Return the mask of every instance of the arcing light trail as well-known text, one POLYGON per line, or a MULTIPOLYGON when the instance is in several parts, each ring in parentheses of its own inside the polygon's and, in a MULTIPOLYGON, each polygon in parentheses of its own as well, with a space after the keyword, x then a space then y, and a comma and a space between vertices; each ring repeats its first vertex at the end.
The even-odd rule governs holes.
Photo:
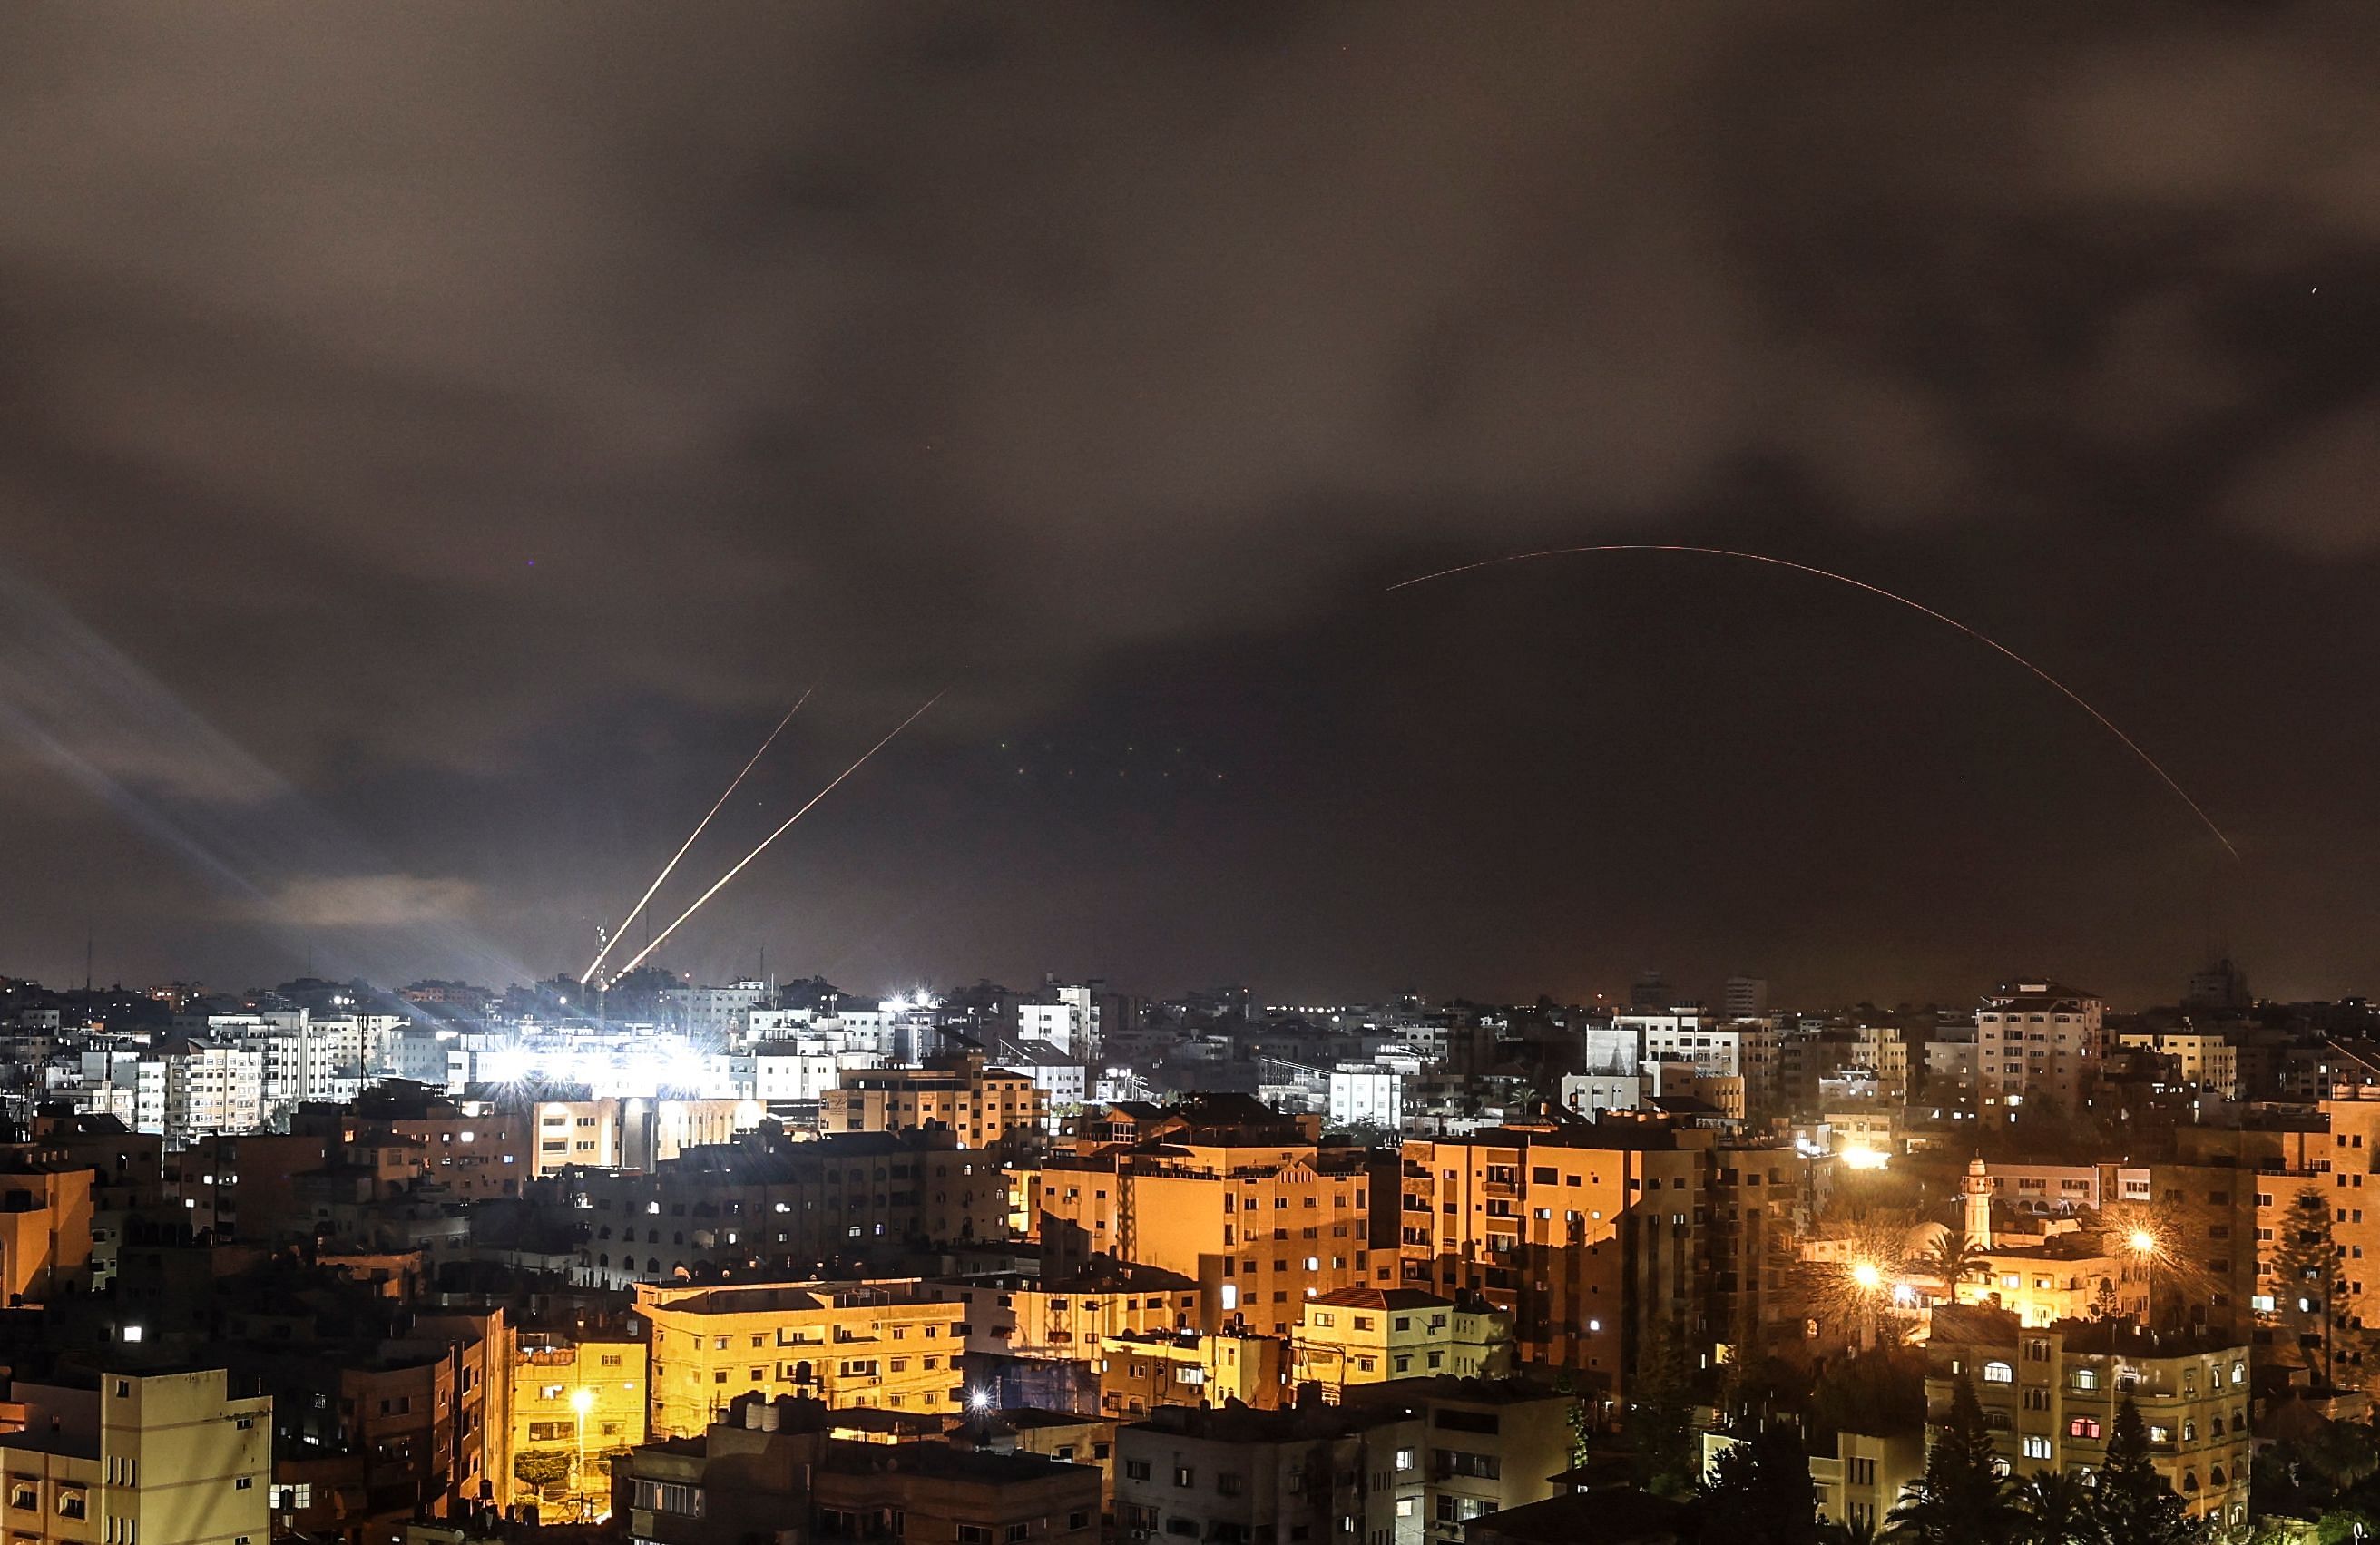
POLYGON ((796 700, 658 874, 618 927, 604 939, 599 952, 581 977, 582 985, 591 980, 617 943, 681 860, 811 695, 813 688, 807 688, 796 700))
POLYGON ((700 895, 698 899, 650 942, 616 975, 623 976, 635 968, 670 937, 672 933, 819 803, 936 704, 944 693, 936 693, 836 776, 700 895))
POLYGON ((1673 543, 1611 543, 1542 550, 1475 561, 1400 581, 1385 588, 1390 592, 1485 568, 1558 556, 1631 553, 1681 554, 1734 559, 1772 566, 1842 584, 1899 603, 1953 628, 2020 665, 2086 712, 2146 766, 2190 809, 2236 862, 2240 852, 2198 802, 2133 738, 2063 682, 2017 651, 1957 619, 1897 592, 1843 574, 1788 559, 1746 551, 1673 543))

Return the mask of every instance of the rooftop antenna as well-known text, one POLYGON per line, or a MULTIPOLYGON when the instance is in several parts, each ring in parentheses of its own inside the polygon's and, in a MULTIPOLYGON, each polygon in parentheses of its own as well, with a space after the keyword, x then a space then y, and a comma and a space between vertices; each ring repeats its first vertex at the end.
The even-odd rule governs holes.
POLYGON ((87 994, 92 991, 93 983, 93 973, 92 967, 94 942, 94 931, 87 928, 84 991, 87 994))

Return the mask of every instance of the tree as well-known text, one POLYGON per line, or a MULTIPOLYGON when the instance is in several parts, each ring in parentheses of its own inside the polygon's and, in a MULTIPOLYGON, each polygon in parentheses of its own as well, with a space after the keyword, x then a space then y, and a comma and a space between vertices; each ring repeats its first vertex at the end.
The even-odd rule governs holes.
POLYGON ((2000 1461, 1971 1381, 1961 1377, 1953 1386, 1951 1409, 1928 1447, 1925 1471, 1892 1511, 1887 1538, 1900 1545, 2006 1545, 2012 1536, 2014 1519, 2001 1477, 2000 1461))
POLYGON ((2357 1384, 2367 1336, 2352 1308, 2332 1231, 2334 1213, 2324 1191, 2308 1186, 2292 1200, 2274 1256, 2274 1270, 2278 1280, 2272 1320, 2287 1344, 2295 1347, 2301 1366, 2325 1385, 2337 1385, 2344 1364, 2348 1381, 2357 1384))
POLYGON ((573 1456, 565 1450, 527 1450, 516 1454, 514 1465, 516 1478, 524 1485, 539 1490, 561 1484, 568 1478, 573 1456))
POLYGON ((1622 1429, 1633 1451, 1637 1482, 1642 1489, 1676 1500, 1693 1492, 1697 1469, 1692 1417, 1692 1378, 1680 1338, 1666 1320, 1657 1318, 1642 1350, 1636 1376, 1629 1398, 1622 1429))
POLYGON ((2098 1515, 2095 1492, 2077 1476, 2041 1471, 2016 1484, 2011 1490, 2011 1502, 2018 1518, 2015 1539, 2021 1545, 2109 1545, 2108 1537, 2098 1515))
POLYGON ((2204 1530, 2151 1461, 2147 1430, 2134 1400, 2128 1395, 2119 1404, 2096 1484, 2096 1512, 2107 1537, 2121 1545, 2195 1545, 2204 1539, 2204 1530))
POLYGON ((1981 1251, 1978 1243, 1961 1230, 1945 1232, 1911 1264, 1916 1269, 1937 1276, 1954 1290, 1958 1283, 1968 1279, 1981 1265, 1981 1251))
POLYGON ((1730 1446, 1713 1464, 1711 1473, 1698 1487, 1703 1539, 1755 1545, 1814 1545, 1818 1538, 1815 1494, 1807 1454, 1798 1430, 1785 1423, 1765 1426, 1747 1440, 1730 1446))
POLYGON ((1829 1521, 1820 1527, 1818 1534, 1819 1545, 1879 1545, 1885 1537, 1874 1523, 1866 1521, 1829 1521))

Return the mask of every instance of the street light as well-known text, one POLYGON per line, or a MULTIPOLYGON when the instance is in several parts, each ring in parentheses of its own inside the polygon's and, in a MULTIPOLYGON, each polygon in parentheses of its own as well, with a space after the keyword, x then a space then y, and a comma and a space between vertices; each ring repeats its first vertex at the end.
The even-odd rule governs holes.
POLYGON ((583 1385, 573 1392, 570 1402, 574 1414, 574 1453, 571 1478, 571 1491, 579 1503, 582 1515, 587 1509, 580 1482, 584 1465, 584 1420, 596 1401, 593 1390, 583 1385))
POLYGON ((2144 1296, 2143 1327, 2154 1333, 2155 1327, 2154 1292, 2154 1266, 2159 1254, 2160 1241, 2154 1231, 2143 1226, 2131 1231, 2126 1243, 2141 1262, 2144 1296))
POLYGON ((1873 1351, 1876 1339, 1876 1323, 1879 1294, 1885 1283, 1885 1275, 1881 1266, 1872 1259, 1858 1259, 1850 1264, 1848 1275, 1851 1283, 1857 1291, 1859 1311, 1860 1351, 1873 1351))

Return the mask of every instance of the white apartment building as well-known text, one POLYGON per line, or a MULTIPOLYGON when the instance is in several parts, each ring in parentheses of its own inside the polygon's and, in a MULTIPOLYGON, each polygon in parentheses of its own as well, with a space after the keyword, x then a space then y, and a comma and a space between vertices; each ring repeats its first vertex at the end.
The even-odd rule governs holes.
POLYGON ((410 1080, 450 1092, 458 1092, 469 1077, 470 1058, 455 1031, 409 1026, 382 1040, 373 1070, 376 1076, 410 1080))
POLYGON ((692 986, 666 989, 661 995, 666 1019, 687 1035, 704 1045, 722 1045, 747 1031, 751 1012, 765 1003, 771 994, 767 985, 758 979, 740 979, 725 986, 692 986))
POLYGON ((1634 1111, 1641 1106, 1647 1093, 1647 1080, 1636 1073, 1618 1074, 1589 1073, 1564 1075, 1558 1094, 1563 1108, 1590 1120, 1606 1111, 1634 1111))
POLYGON ((1089 986, 1052 986, 1044 989, 1044 1001, 1018 1004, 1018 1039, 1046 1040, 1069 1056, 1085 1059, 1096 1054, 1099 1035, 1099 1010, 1089 986))
POLYGON ((882 1056, 871 1051, 810 1051, 777 1044, 755 1046, 751 1059, 753 1073, 752 1097, 765 1102, 818 1101, 839 1085, 845 1072, 885 1065, 882 1056))
POLYGON ((1742 1079, 1746 1101, 1762 1106, 1775 1085, 1777 1035, 1772 1026, 1761 1021, 1747 1021, 1723 1026, 1696 1010, 1682 1009, 1666 1014, 1631 1014, 1618 1016, 1618 1023, 1633 1025, 1640 1031, 1639 1064, 1690 1064, 1706 1077, 1742 1079))
POLYGON ((266 1124, 281 1125, 301 1101, 346 1101, 358 1097, 369 1078, 363 1022, 354 1018, 313 1019, 306 1009, 260 1016, 261 1023, 244 1024, 228 1040, 261 1057, 261 1096, 266 1124))
POLYGON ((264 1126, 262 1054, 257 1052, 225 1044, 178 1040, 142 1055, 138 1064, 134 1103, 136 1130, 163 1136, 166 1148, 177 1150, 203 1136, 252 1133, 264 1126))
POLYGON ((1404 1116, 1404 1076, 1392 1069, 1359 1064, 1342 1064, 1329 1073, 1326 1117, 1332 1127, 1369 1125, 1390 1134, 1401 1132, 1404 1116))
POLYGON ((1982 1002, 1976 1016, 1977 1092, 1981 1108, 1990 1119, 2003 1120, 2028 1099, 2049 1098, 2070 1113, 2098 1076, 2106 1047, 2103 1002, 2086 991, 2046 980, 2006 983, 1982 1002))

